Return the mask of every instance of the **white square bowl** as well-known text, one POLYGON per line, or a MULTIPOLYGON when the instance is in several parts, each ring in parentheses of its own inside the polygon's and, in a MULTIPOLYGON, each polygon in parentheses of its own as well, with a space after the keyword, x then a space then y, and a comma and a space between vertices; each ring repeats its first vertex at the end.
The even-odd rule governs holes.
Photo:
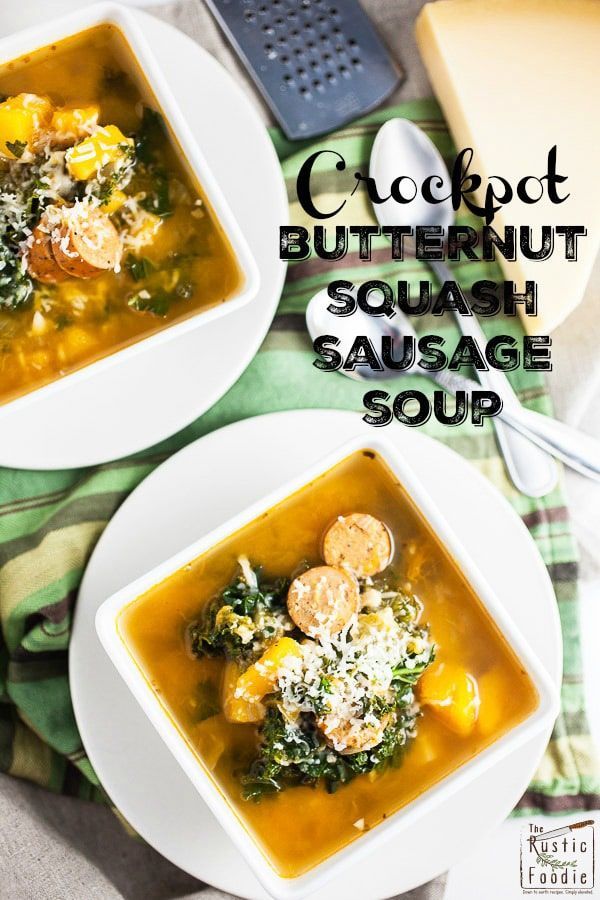
MULTIPOLYGON (((181 150, 184 160, 202 189, 230 244, 240 270, 240 285, 234 294, 224 302, 185 318, 104 357, 0 405, 0 422, 4 414, 50 395, 139 353, 148 352, 154 347, 239 309, 255 297, 259 288, 259 271, 246 240, 220 188, 165 79, 149 44, 130 10, 115 2, 100 2, 55 20, 51 20, 0 39, 0 66, 99 25, 111 24, 119 30, 131 52, 133 64, 138 66, 157 102, 167 127, 181 150)), ((44 86, 40 85, 37 92, 44 94, 44 86)))
POLYGON ((96 614, 96 629, 105 650, 144 711, 191 781, 265 888, 277 900, 299 900, 322 886, 349 862, 353 863, 406 829, 418 818, 431 811, 467 783, 537 734, 550 728, 559 711, 557 691, 548 675, 462 544, 456 537, 435 504, 394 445, 383 438, 363 436, 345 444, 293 480, 252 505, 105 601, 96 614), (467 762, 381 823, 306 873, 295 878, 282 878, 275 871, 197 756, 163 707, 156 693, 131 654, 119 630, 118 621, 122 610, 148 590, 324 473, 361 448, 375 451, 388 466, 469 581, 480 601, 532 680, 539 697, 538 705, 527 718, 467 762))

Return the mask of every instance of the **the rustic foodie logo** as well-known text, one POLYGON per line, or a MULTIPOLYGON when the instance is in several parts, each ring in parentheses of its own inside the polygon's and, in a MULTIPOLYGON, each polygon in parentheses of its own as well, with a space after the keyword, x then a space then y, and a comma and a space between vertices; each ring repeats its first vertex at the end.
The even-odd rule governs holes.
POLYGON ((541 826, 531 823, 521 830, 521 886, 524 893, 564 895, 569 894, 591 894, 594 886, 595 851, 594 840, 594 823, 591 819, 565 825, 559 828, 545 831, 541 826))

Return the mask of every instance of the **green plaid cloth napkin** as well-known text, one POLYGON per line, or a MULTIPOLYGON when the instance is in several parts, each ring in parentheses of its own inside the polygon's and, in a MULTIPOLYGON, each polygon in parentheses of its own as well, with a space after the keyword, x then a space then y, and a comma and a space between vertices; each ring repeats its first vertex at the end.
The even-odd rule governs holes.
MULTIPOLYGON (((309 297, 333 278, 407 280, 415 285, 431 276, 414 258, 401 263, 391 261, 388 244, 375 241, 372 261, 360 262, 355 249, 339 264, 329 265, 315 258, 291 265, 277 315, 257 357, 227 395, 195 423, 163 444, 130 458, 88 469, 48 472, 0 470, 0 770, 35 782, 52 790, 100 800, 107 800, 82 746, 73 714, 68 683, 67 650, 79 582, 95 543, 119 505, 153 468, 185 444, 226 424, 261 413, 290 408, 321 407, 362 410, 362 386, 336 373, 324 374, 313 367, 314 354, 304 326, 304 310, 309 297)), ((600 807, 600 768, 594 755, 583 705, 582 674, 578 627, 577 559, 562 487, 541 500, 527 499, 512 489, 498 455, 491 426, 447 428, 430 421, 423 430, 469 459, 503 492, 527 525, 538 546, 554 584, 563 630, 565 652, 562 710, 550 744, 532 784, 518 806, 520 811, 555 811, 600 807)), ((348 167, 343 175, 333 168, 334 157, 328 154, 313 180, 321 205, 335 209, 351 185, 355 169, 366 171, 372 141, 380 123, 395 114, 409 118, 425 128, 446 158, 453 156, 451 140, 437 105, 428 99, 379 112, 327 138, 310 145, 310 149, 333 148, 344 155, 348 167)), ((309 146, 291 145, 273 133, 288 186, 291 223, 310 225, 295 196, 295 177, 309 146)), ((523 403, 544 413, 552 411, 542 378, 536 373, 515 372, 509 375, 523 403)), ((346 204, 341 214, 327 225, 375 222, 364 192, 357 192, 346 204)), ((496 265, 472 262, 455 265, 456 277, 466 286, 479 278, 502 279, 496 265)), ((500 318, 482 322, 487 333, 521 334, 518 322, 500 318)), ((458 336, 452 321, 422 320, 419 329, 443 333, 452 343, 458 336)), ((411 386, 427 392, 433 390, 429 381, 415 374, 411 386)))

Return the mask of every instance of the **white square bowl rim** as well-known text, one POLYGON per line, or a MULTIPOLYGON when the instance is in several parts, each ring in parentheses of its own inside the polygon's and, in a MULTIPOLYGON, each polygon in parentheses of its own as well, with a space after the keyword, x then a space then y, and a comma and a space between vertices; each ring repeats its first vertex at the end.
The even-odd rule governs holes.
POLYGON ((43 403, 44 399, 123 361, 238 310, 252 300, 258 292, 260 283, 259 271, 246 239, 197 141, 180 110, 178 102, 167 82, 148 42, 130 9, 112 0, 104 0, 57 18, 18 31, 0 38, 0 66, 78 34, 97 25, 112 24, 122 33, 135 60, 158 102, 160 109, 180 146, 185 160, 208 200, 216 218, 231 246, 241 273, 239 288, 227 300, 205 310, 200 309, 191 315, 108 355, 0 405, 0 420, 30 404, 43 403))
POLYGON ((400 453, 386 437, 363 435, 346 442, 290 481, 248 507, 114 594, 102 603, 96 614, 96 631, 108 655, 140 705, 219 822, 245 859, 264 888, 277 900, 299 900, 321 887, 338 873, 347 862, 355 863, 437 806, 500 759, 552 725, 559 711, 557 690, 543 666, 437 507, 400 453), (374 828, 305 873, 292 879, 279 876, 244 826, 208 771, 199 760, 159 700, 118 630, 118 619, 124 608, 147 591, 217 544, 316 479, 355 452, 361 450, 374 450, 392 471, 472 586, 480 601, 527 672, 538 693, 539 703, 526 719, 374 828))

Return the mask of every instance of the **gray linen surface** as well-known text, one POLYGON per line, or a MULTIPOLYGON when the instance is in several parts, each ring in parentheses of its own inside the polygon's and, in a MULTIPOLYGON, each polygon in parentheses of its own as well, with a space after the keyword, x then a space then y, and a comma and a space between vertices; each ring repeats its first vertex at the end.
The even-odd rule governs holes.
MULTIPOLYGON (((120 823, 109 810, 64 797, 52 795, 29 784, 0 775, 0 823, 11 822, 11 828, 0 829, 0 900, 174 900, 180 898, 211 900, 227 897, 177 869, 144 843, 127 837, 120 823)), ((600 437, 600 318, 595 314, 600 300, 600 264, 596 266, 583 304, 553 336, 554 371, 549 382, 558 417, 600 437)), ((402 62, 407 76, 401 87, 389 100, 391 104, 432 94, 414 42, 413 23, 424 0, 362 0, 364 6, 380 27, 394 55, 402 62)), ((187 33, 221 61, 246 88, 250 102, 260 105, 266 123, 271 119, 200 0, 185 0, 152 7, 152 12, 187 33)), ((600 531, 600 486, 568 473, 568 490, 573 523, 582 553, 582 578, 597 578, 600 574, 600 554, 597 535, 600 531)), ((443 878, 403 895, 402 900, 442 900, 444 892, 443 878)), ((59 1, 55 8, 65 7, 69 0, 59 1)), ((25 0, 25 5, 35 2, 41 8, 40 0, 25 0)), ((346 900, 363 900, 358 894, 346 900)), ((47 11, 54 3, 42 4, 47 11)))

